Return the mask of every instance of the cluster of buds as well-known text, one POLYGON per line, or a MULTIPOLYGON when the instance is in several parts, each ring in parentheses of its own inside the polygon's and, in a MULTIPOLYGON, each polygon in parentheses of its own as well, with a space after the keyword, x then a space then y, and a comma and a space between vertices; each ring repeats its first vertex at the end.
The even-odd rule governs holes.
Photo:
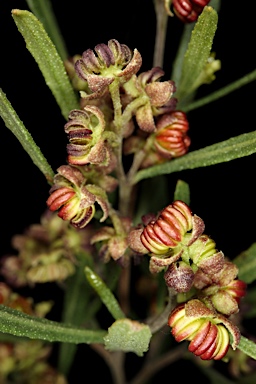
MULTIPOLYGON (((50 344, 45 345, 42 341, 36 340, 31 340, 27 341, 21 340, 23 341, 13 343, 11 342, 0 342, 0 380, 1 384, 10 384, 10 377, 18 377, 22 382, 31 383, 40 383, 42 384, 46 382, 50 384, 67 384, 66 378, 46 362, 52 351, 50 344)), ((35 303, 31 297, 25 297, 15 292, 6 283, 2 282, 0 284, 0 304, 24 313, 28 315, 44 318, 51 309, 52 307, 52 301, 35 303)))
POLYGON ((120 153, 127 153, 122 141, 124 137, 130 144, 140 140, 140 134, 146 135, 147 149, 141 158, 140 164, 136 165, 137 169, 149 166, 184 155, 188 150, 191 141, 187 135, 188 127, 188 121, 185 113, 176 110, 177 99, 173 96, 176 90, 173 80, 161 81, 164 71, 159 67, 155 67, 148 71, 137 74, 142 64, 142 57, 137 49, 132 50, 127 46, 114 39, 110 39, 107 44, 98 44, 93 49, 88 49, 71 60, 66 61, 67 71, 75 88, 80 90, 81 99, 80 101, 81 109, 71 110, 64 128, 69 141, 67 148, 67 165, 60 166, 57 170, 47 203, 48 208, 52 211, 58 211, 59 217, 70 222, 74 227, 83 228, 91 221, 95 214, 95 202, 99 204, 103 211, 102 222, 108 217, 108 197, 106 193, 111 192, 118 186, 118 177, 121 173, 120 153))
POLYGON ((91 244, 101 243, 99 250, 99 256, 104 262, 108 262, 111 258, 116 261, 119 260, 120 265, 125 265, 126 261, 125 256, 126 251, 129 249, 128 238, 128 233, 130 232, 132 224, 131 219, 127 217, 125 218, 119 218, 114 219, 114 227, 104 226, 95 232, 91 239, 91 244))
POLYGON ((17 255, 8 255, 2 258, 1 263, 1 273, 10 286, 21 287, 28 285, 32 286, 36 283, 55 282, 61 282, 75 273, 76 260, 74 255, 81 249, 89 252, 93 252, 93 248, 90 244, 91 228, 87 226, 86 231, 78 231, 70 225, 66 221, 60 220, 57 214, 47 211, 41 218, 40 224, 33 224, 26 230, 24 234, 17 234, 12 239, 12 246, 17 251, 17 255))
POLYGON ((33 315, 39 317, 44 317, 50 310, 52 306, 52 302, 46 302, 34 303, 34 301, 31 297, 27 297, 23 296, 18 293, 14 292, 10 286, 3 282, 0 282, 0 304, 4 305, 8 307, 22 312, 29 315, 33 315))
POLYGON ((30 340, 28 341, 19 341, 15 343, 5 342, 0 343, 0 380, 1 384, 20 383, 22 382, 32 384, 32 383, 43 384, 67 384, 67 381, 64 375, 59 372, 47 362, 52 351, 50 344, 46 344, 39 340, 30 340))
POLYGON ((191 209, 183 201, 177 200, 161 211, 157 217, 143 218, 143 224, 132 230, 129 237, 129 245, 134 251, 140 254, 149 254, 150 258, 149 268, 152 274, 164 271, 164 277, 167 287, 176 291, 178 299, 184 294, 185 300, 180 301, 187 301, 173 310, 168 323, 172 329, 172 333, 177 341, 187 340, 191 341, 189 350, 203 359, 220 359, 224 357, 229 347, 229 333, 231 333, 233 340, 232 348, 236 349, 240 335, 238 328, 227 318, 239 312, 239 300, 246 295, 246 284, 242 281, 237 279, 238 269, 233 263, 227 260, 222 252, 217 250, 215 242, 207 235, 203 234, 205 227, 203 220, 192 213, 191 209))

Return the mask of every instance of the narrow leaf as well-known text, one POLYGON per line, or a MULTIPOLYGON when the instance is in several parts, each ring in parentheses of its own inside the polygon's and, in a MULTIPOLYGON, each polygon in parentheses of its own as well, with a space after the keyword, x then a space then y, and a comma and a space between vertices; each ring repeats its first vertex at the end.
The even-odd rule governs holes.
POLYGON ((41 171, 45 176, 48 181, 51 185, 54 174, 52 169, 43 155, 40 149, 36 144, 33 139, 31 135, 25 127, 21 120, 19 118, 6 96, 0 88, 0 114, 7 128, 10 129, 19 141, 34 163, 41 171))
POLYGON ((69 112, 73 109, 79 108, 78 98, 70 82, 63 63, 54 45, 45 30, 42 24, 30 11, 15 9, 12 11, 12 15, 15 22, 26 43, 27 48, 34 58, 38 65, 45 79, 46 83, 52 92, 58 104, 65 119, 67 119, 69 112))
POLYGON ((194 25, 192 23, 186 24, 185 23, 182 35, 180 39, 178 50, 176 54, 175 61, 174 59, 172 73, 170 78, 174 81, 177 88, 178 90, 179 88, 179 84, 182 72, 183 65, 185 54, 187 50, 191 35, 194 25))
POLYGON ((125 318, 125 316, 123 312, 120 307, 118 302, 113 294, 100 277, 93 271, 87 266, 86 268, 85 266, 85 274, 87 279, 90 284, 95 290, 100 297, 102 301, 105 305, 110 313, 111 313, 115 320, 125 318))
POLYGON ((217 28, 218 16, 217 12, 212 7, 206 6, 198 19, 192 32, 190 41, 184 58, 181 77, 178 90, 175 95, 180 102, 195 90, 195 85, 200 75, 201 74, 210 55, 214 36, 217 28))
POLYGON ((240 253, 233 261, 237 266, 239 269, 239 278, 248 284, 253 282, 256 278, 256 243, 253 243, 248 249, 240 253))
POLYGON ((187 204, 188 205, 190 205, 190 191, 188 183, 182 180, 178 180, 176 186, 174 194, 174 200, 181 200, 187 204))
MULTIPOLYGON (((91 262, 89 254, 84 253, 79 253, 76 257, 78 261, 78 265, 75 274, 67 279, 64 301, 64 306, 61 319, 63 323, 72 324, 75 326, 81 326, 87 320, 90 313, 89 309, 91 304, 90 301, 93 291, 84 277, 84 269, 85 265, 91 262)), ((71 345, 63 342, 60 346, 58 358, 58 367, 61 372, 67 376, 72 365, 76 353, 77 347, 75 344, 71 345)))
POLYGON ((26 0, 29 7, 32 12, 43 24, 46 31, 53 42, 62 60, 68 59, 68 54, 65 42, 61 34, 58 23, 52 8, 51 1, 49 0, 26 0))
POLYGON ((179 158, 177 158, 166 163, 154 166, 138 172, 134 179, 134 183, 146 178, 154 177, 161 174, 169 174, 188 169, 192 169, 209 166, 229 161, 250 155, 256 152, 256 131, 246 133, 212 145, 189 153, 179 158))
POLYGON ((239 343, 237 347, 240 350, 250 357, 256 360, 256 343, 248 339, 243 336, 242 335, 239 343))
POLYGON ((189 104, 185 105, 182 109, 186 113, 192 110, 199 108, 216 100, 219 100, 220 98, 225 96, 235 91, 240 89, 241 87, 246 85, 256 80, 256 70, 253 70, 253 71, 247 74, 239 79, 216 91, 212 93, 189 104))
POLYGON ((29 337, 27 338, 34 339, 43 340, 51 342, 62 342, 79 344, 77 343, 103 343, 103 338, 106 334, 106 331, 102 330, 90 330, 69 326, 65 324, 41 318, 30 316, 21 312, 2 305, 0 305, 0 331, 4 333, 9 333, 16 336, 29 337))

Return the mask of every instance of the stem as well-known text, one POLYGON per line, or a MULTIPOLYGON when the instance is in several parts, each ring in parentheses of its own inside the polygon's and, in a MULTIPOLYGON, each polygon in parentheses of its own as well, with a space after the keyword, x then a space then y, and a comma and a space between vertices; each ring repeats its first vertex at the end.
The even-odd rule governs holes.
POLYGON ((144 95, 138 97, 129 103, 126 107, 123 113, 122 118, 122 122, 124 126, 132 117, 135 111, 141 106, 145 105, 148 100, 148 97, 144 95))
POLYGON ((184 354, 184 353, 186 346, 182 345, 181 345, 174 349, 176 350, 170 350, 172 351, 168 352, 154 360, 149 361, 141 370, 134 379, 131 380, 129 384, 143 384, 147 382, 154 374, 162 369, 167 366, 181 358, 184 354))
POLYGON ((122 126, 121 126, 122 106, 120 97, 119 86, 119 81, 120 80, 116 79, 109 85, 109 92, 110 92, 113 104, 114 112, 114 122, 116 129, 116 133, 120 135, 122 126))
POLYGON ((153 66, 156 67, 156 66, 163 67, 164 57, 166 34, 168 22, 168 17, 169 17, 166 11, 163 0, 154 0, 154 4, 156 17, 156 34, 154 51, 153 66))
POLYGON ((230 93, 241 88, 243 86, 251 82, 256 80, 256 69, 248 74, 234 82, 226 86, 215 92, 211 93, 211 94, 192 103, 183 107, 183 112, 188 112, 195 109, 203 106, 220 98, 225 96, 230 93))
POLYGON ((153 137, 152 136, 149 136, 143 148, 134 155, 133 162, 131 166, 127 175, 129 181, 132 186, 133 184, 133 178, 135 177, 136 173, 139 169, 140 166, 145 157, 152 146, 153 137))
POLYGON ((169 288, 168 290, 169 292, 169 299, 167 304, 165 308, 161 314, 156 316, 154 319, 150 319, 146 322, 149 326, 152 334, 153 334, 160 330, 163 326, 167 324, 168 318, 174 306, 173 299, 176 294, 174 290, 169 288))
POLYGON ((124 352, 119 351, 117 352, 112 353, 106 350, 103 345, 99 344, 90 344, 91 348, 100 355, 108 366, 110 370, 112 376, 113 382, 113 384, 122 384, 126 383, 126 381, 124 373, 124 359, 125 355, 124 352))

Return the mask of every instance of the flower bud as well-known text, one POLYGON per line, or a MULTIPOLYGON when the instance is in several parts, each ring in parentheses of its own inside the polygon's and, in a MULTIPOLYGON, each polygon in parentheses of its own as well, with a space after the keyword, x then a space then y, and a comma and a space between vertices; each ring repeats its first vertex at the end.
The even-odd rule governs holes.
POLYGON ((108 41, 108 45, 104 44, 98 44, 93 50, 89 49, 82 53, 82 58, 75 63, 75 68, 78 76, 87 81, 90 89, 95 95, 96 97, 102 95, 107 90, 109 85, 117 78, 122 83, 128 80, 139 71, 142 63, 142 59, 140 53, 135 49, 133 53, 127 45, 120 44, 117 40, 113 39, 108 41))
POLYGON ((154 144, 156 150, 159 154, 165 158, 169 159, 179 157, 187 153, 190 143, 190 139, 187 135, 187 133, 189 126, 187 118, 185 113, 181 111, 174 111, 167 114, 164 114, 158 121, 156 125, 156 130, 154 144))
POLYGON ((116 261, 123 257, 129 245, 128 242, 127 236, 131 227, 131 222, 130 218, 120 218, 119 225, 115 227, 111 227, 105 226, 100 229, 92 236, 91 240, 91 244, 95 244, 97 241, 102 243, 99 251, 99 255, 104 259, 104 262, 108 262, 111 258, 116 261))
POLYGON ((104 116, 98 107, 91 105, 86 105, 83 110, 74 110, 69 113, 69 121, 65 124, 64 128, 68 136, 70 144, 67 145, 68 159, 68 163, 75 165, 84 165, 89 163, 94 164, 102 164, 106 165, 109 163, 110 157, 109 149, 104 138, 103 132, 105 128, 105 123, 104 116))
POLYGON ((103 211, 103 216, 100 221, 104 221, 108 215, 108 207, 106 194, 101 188, 94 185, 86 185, 86 180, 80 169, 67 165, 58 168, 58 172, 54 179, 54 184, 50 191, 50 196, 47 201, 47 205, 51 211, 58 211, 58 216, 65 220, 69 221, 74 227, 83 228, 90 222, 94 215, 95 211, 95 202, 97 202, 101 207, 103 211))
POLYGON ((191 341, 188 347, 189 351, 200 357, 203 360, 220 360, 225 356, 229 348, 230 340, 230 333, 232 336, 232 348, 235 350, 240 340, 240 332, 238 328, 225 317, 217 314, 212 308, 206 306, 204 303, 197 299, 193 299, 176 307, 169 316, 168 324, 172 329, 172 334, 178 342, 185 340, 191 341))
POLYGON ((190 209, 184 202, 177 200, 172 204, 163 209, 159 216, 156 220, 152 220, 144 229, 141 235, 141 240, 144 247, 148 249, 148 251, 156 255, 163 255, 168 253, 171 248, 175 248, 184 238, 185 234, 192 229, 192 214, 190 209))
POLYGON ((180 293, 188 292, 191 288, 193 284, 194 277, 194 273, 191 267, 184 262, 180 261, 182 262, 176 262, 171 264, 168 268, 164 275, 164 278, 167 286, 174 289, 176 291, 180 293))
POLYGON ((210 298, 212 303, 217 311, 227 316, 237 313, 239 310, 238 306, 241 298, 245 296, 246 292, 246 284, 242 281, 236 279, 238 273, 238 269, 232 262, 226 261, 225 262, 222 269, 217 273, 210 275, 211 281, 207 283, 209 284, 201 290, 202 294, 210 298))
POLYGON ((221 271, 223 267, 224 263, 224 255, 222 251, 218 252, 216 249, 216 244, 213 239, 206 235, 201 235, 189 248, 190 257, 195 265, 201 269, 205 273, 209 275, 213 275, 221 271))
POLYGON ((154 117, 175 110, 177 102, 176 98, 171 98, 176 89, 174 82, 172 80, 160 82, 159 79, 164 75, 164 71, 159 67, 155 67, 150 70, 142 73, 138 76, 137 81, 138 94, 136 96, 142 96, 146 99, 144 105, 140 106, 135 113, 136 120, 141 130, 148 132, 153 132, 156 128, 154 117))

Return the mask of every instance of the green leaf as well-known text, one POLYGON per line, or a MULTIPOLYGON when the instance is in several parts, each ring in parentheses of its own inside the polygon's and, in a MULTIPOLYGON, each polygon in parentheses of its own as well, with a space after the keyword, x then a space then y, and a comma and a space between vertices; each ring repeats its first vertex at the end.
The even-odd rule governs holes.
POLYGON ((184 27, 182 35, 180 39, 178 50, 176 54, 175 60, 173 62, 173 67, 170 79, 174 81, 176 86, 178 90, 179 88, 179 84, 182 72, 183 65, 185 54, 187 50, 188 46, 191 36, 192 31, 194 27, 194 23, 188 23, 190 24, 185 24, 184 27))
POLYGON ((31 135, 25 127, 10 103, 3 91, 0 88, 0 114, 7 128, 10 129, 19 141, 25 150, 31 158, 33 162, 40 170, 44 175, 49 183, 51 184, 54 176, 54 172, 43 155, 40 149, 36 144, 33 139, 31 135))
POLYGON ((85 274, 88 281, 100 297, 100 298, 107 308, 108 310, 116 320, 119 319, 125 318, 125 316, 123 312, 120 307, 118 302, 113 294, 100 277, 93 271, 87 266, 85 268, 85 274))
POLYGON ((7 333, 17 336, 27 337, 31 339, 45 340, 46 341, 52 342, 81 343, 103 343, 103 338, 106 334, 106 331, 102 330, 89 330, 71 326, 42 318, 34 317, 23 313, 17 310, 12 309, 3 305, 0 305, 0 332, 7 333))
MULTIPOLYGON (((246 312, 243 313, 244 318, 250 319, 255 318, 256 318, 256 305, 255 307, 256 299, 256 287, 248 287, 246 294, 246 295, 243 299, 244 307, 246 308, 246 312)), ((239 277, 240 279, 240 276, 239 277)))
POLYGON ((52 8, 51 1, 49 0, 26 0, 29 7, 32 12, 43 24, 46 31, 53 42, 62 59, 63 60, 67 59, 69 55, 68 54, 65 42, 60 32, 59 26, 56 18, 52 8))
POLYGON ((250 357, 256 360, 256 346, 255 342, 252 341, 248 339, 243 336, 242 335, 239 343, 237 347, 240 350, 250 357))
POLYGON ((25 10, 14 9, 12 11, 12 15, 15 22, 26 43, 27 48, 34 58, 38 65, 45 79, 46 83, 52 92, 61 110, 63 116, 67 121, 69 112, 73 109, 79 108, 78 98, 70 82, 64 66, 63 62, 51 40, 45 30, 42 23, 30 12, 25 10))
POLYGON ((256 243, 253 243, 248 249, 240 253, 233 261, 237 266, 239 269, 239 275, 238 273, 239 278, 248 284, 253 282, 256 278, 256 243))
POLYGON ((104 338, 106 350, 115 351, 134 352, 139 356, 143 356, 143 353, 148 351, 149 343, 152 336, 149 326, 129 319, 121 319, 114 322, 108 330, 108 334, 104 338))
MULTIPOLYGON (((91 260, 89 255, 85 253, 81 253, 76 256, 78 264, 75 274, 68 278, 65 285, 64 307, 63 305, 62 320, 63 323, 72 324, 76 326, 80 326, 87 321, 90 314, 89 308, 91 308, 91 295, 93 291, 84 277, 84 268, 89 262, 91 265, 91 260)), ((58 367, 61 372, 67 376, 72 365, 77 348, 75 344, 62 343, 60 346, 58 358, 58 367)))
POLYGON ((198 79, 204 68, 210 55, 214 36, 217 28, 218 16, 217 12, 212 7, 206 6, 198 19, 192 32, 190 41, 184 58, 179 86, 175 95, 180 103, 198 87, 198 79))
POLYGON ((189 104, 185 105, 182 109, 186 113, 192 110, 199 108, 216 100, 219 100, 220 98, 225 96, 235 91, 235 90, 239 90, 241 87, 246 85, 256 80, 256 70, 253 70, 253 71, 247 74, 239 79, 216 91, 202 98, 192 102, 189 104))
POLYGON ((153 180, 149 179, 141 183, 137 201, 136 209, 136 213, 133 219, 134 224, 141 223, 141 217, 149 212, 149 206, 151 212, 157 212, 161 210, 166 205, 168 205, 169 201, 168 185, 167 180, 165 176, 160 176, 153 180), (155 190, 153 194, 147 192, 155 190), (157 188, 154 187, 157 186, 157 188))
POLYGON ((188 183, 184 182, 186 181, 178 180, 176 186, 176 188, 174 194, 174 200, 180 200, 184 202, 188 205, 190 205, 190 191, 188 183))
POLYGON ((139 171, 134 178, 134 183, 146 178, 154 177, 161 174, 169 174, 183 170, 209 166, 229 161, 250 155, 256 152, 256 131, 246 133, 212 145, 189 153, 179 158, 177 158, 163 164, 157 165, 144 170, 139 171))

